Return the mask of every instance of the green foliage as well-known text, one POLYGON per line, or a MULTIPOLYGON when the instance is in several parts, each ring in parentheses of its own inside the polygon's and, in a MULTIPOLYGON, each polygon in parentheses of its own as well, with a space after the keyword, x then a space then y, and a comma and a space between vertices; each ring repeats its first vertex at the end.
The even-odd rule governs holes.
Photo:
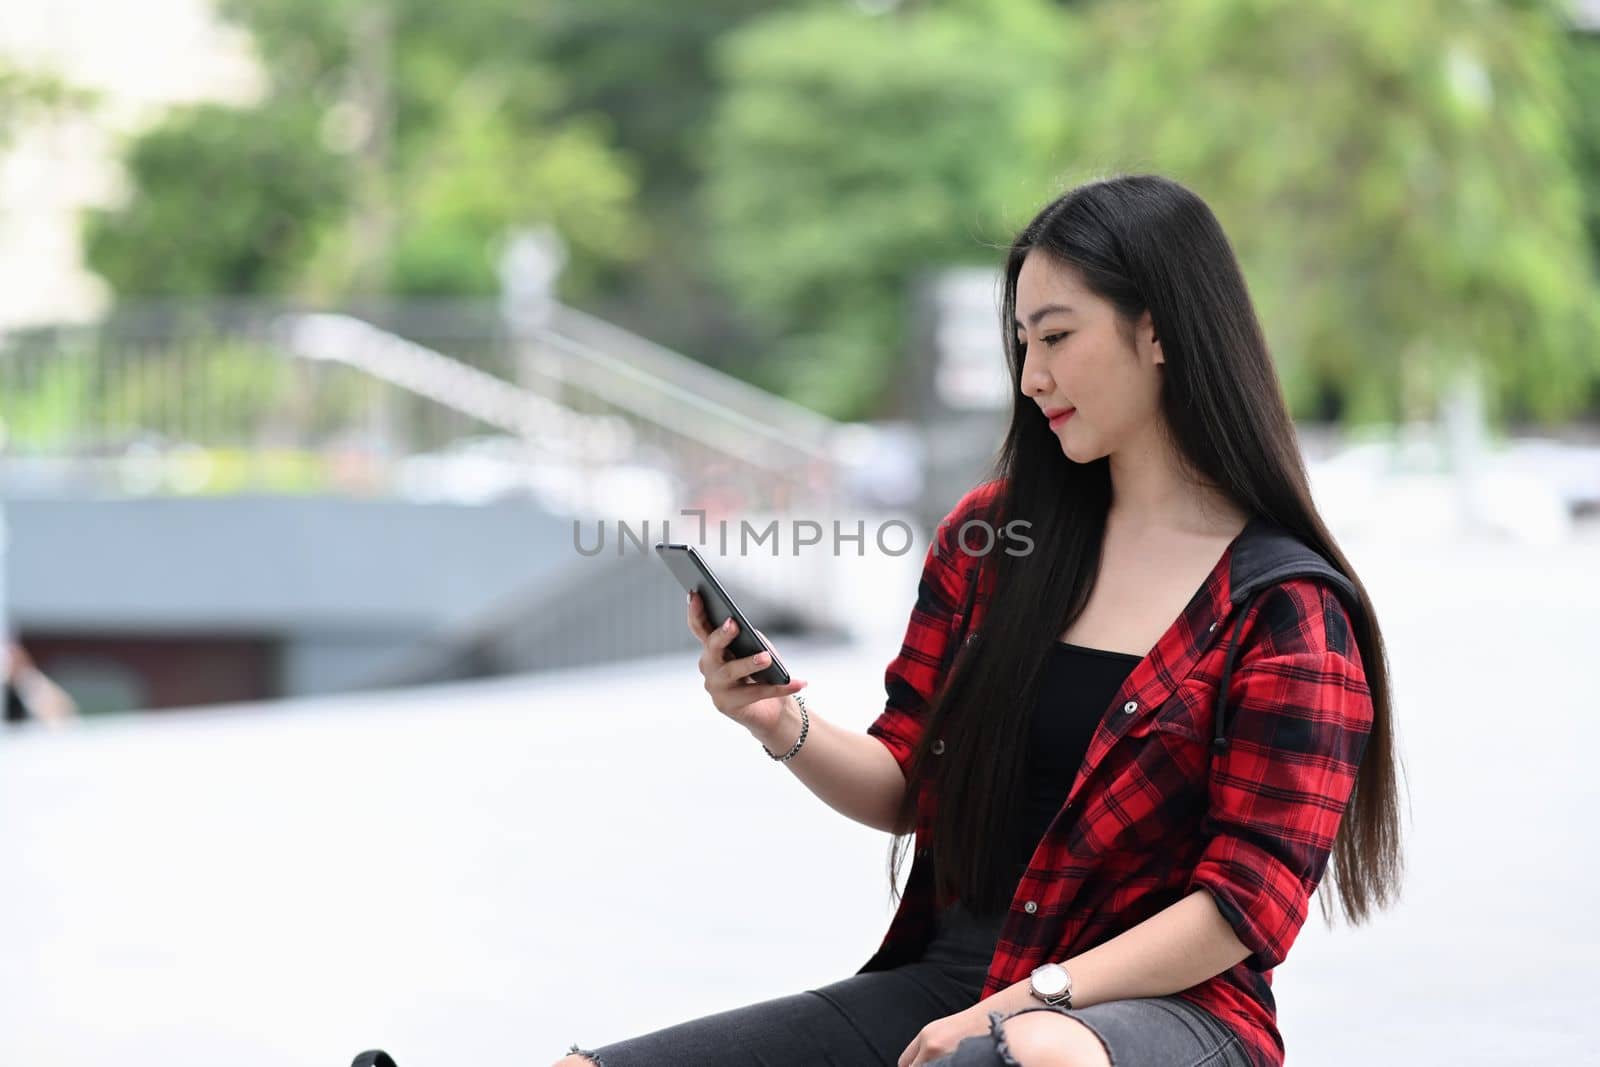
POLYGON ((0 354, 8 363, 3 365, 6 372, 5 388, 0 391, 0 421, 5 448, 26 452, 36 450, 48 452, 70 443, 81 429, 80 416, 84 398, 90 394, 96 364, 85 352, 68 350, 54 353, 48 362, 40 361, 30 366, 31 374, 19 375, 10 361, 15 357, 10 353, 0 354))
POLYGON ((548 3, 538 19, 538 32, 531 44, 540 60, 561 70, 564 89, 563 113, 604 113, 615 125, 616 141, 652 180, 640 193, 652 204, 678 203, 701 179, 698 146, 720 91, 712 61, 718 39, 753 18, 805 6, 804 0, 696 0, 693 4, 665 5, 656 0, 585 0, 581 3, 548 3))
POLYGON ((354 375, 322 374, 314 391, 305 389, 299 376, 310 370, 271 348, 224 334, 187 330, 181 340, 150 347, 135 337, 120 339, 109 330, 70 333, 63 339, 14 344, 0 354, 4 388, 0 390, 0 423, 4 423, 9 446, 24 452, 52 452, 74 445, 124 443, 138 438, 251 444, 253 435, 274 424, 293 427, 308 440, 349 425, 361 410, 364 394, 349 387, 358 383, 354 375))
POLYGON ((21 67, 0 55, 0 148, 6 147, 18 126, 27 121, 43 118, 59 119, 89 111, 98 105, 100 93, 70 84, 54 74, 21 67))
POLYGON ((563 92, 559 115, 604 114, 611 124, 614 145, 633 163, 634 172, 649 177, 638 189, 639 224, 630 230, 626 244, 637 253, 633 260, 598 269, 587 289, 586 309, 612 320, 633 326, 659 342, 744 374, 749 373, 750 353, 768 349, 768 340, 757 337, 743 303, 718 283, 706 250, 711 227, 703 215, 699 190, 705 178, 703 148, 707 127, 721 92, 712 60, 719 39, 755 17, 805 6, 815 0, 698 0, 685 4, 663 4, 656 0, 586 0, 543 4, 530 58, 561 72, 563 92))
MULTIPOLYGON (((925 0, 876 15, 841 0, 705 0, 669 8, 643 0, 222 0, 222 11, 251 32, 268 76, 267 97, 254 109, 191 108, 172 115, 130 148, 130 201, 89 221, 89 258, 120 293, 284 293, 334 299, 368 286, 414 295, 492 293, 499 245, 512 227, 553 223, 572 252, 561 292, 839 418, 871 415, 893 396, 909 336, 907 290, 922 272, 960 264, 995 265, 1015 228, 1068 184, 1102 174, 1146 169, 1185 180, 1213 205, 1237 245, 1295 410, 1307 415, 1329 394, 1356 420, 1425 415, 1446 373, 1468 359, 1486 369, 1496 414, 1557 419, 1593 402, 1600 375, 1595 271, 1600 238, 1600 43, 1567 34, 1555 3, 1494 0, 1467 9, 1439 0, 1359 7, 1333 0, 1122 0, 925 0)), ((0 70, 0 137, 7 123, 7 80, 0 70)))
POLYGON ((1575 157, 1583 193, 1586 225, 1595 263, 1600 269, 1600 32, 1584 35, 1572 34, 1566 54, 1569 93, 1575 104, 1573 141, 1575 157))
POLYGON ((1188 183, 1211 203, 1238 247, 1292 398, 1302 409, 1318 386, 1333 386, 1357 420, 1426 416, 1449 368, 1474 360, 1487 372, 1496 416, 1512 412, 1551 420, 1573 413, 1600 371, 1595 279, 1584 241, 1582 204, 1569 144, 1574 104, 1562 80, 1565 27, 1546 4, 1481 4, 1469 16, 1442 0, 1354 9, 1338 0, 1265 0, 1220 4, 1207 0, 1098 5, 1082 25, 1094 53, 1138 60, 1076 67, 1072 96, 1096 102, 1059 131, 1061 155, 1097 169, 1156 170, 1188 183))
POLYGON ((1059 14, 1051 4, 1024 2, 925 7, 893 16, 874 16, 830 6, 765 17, 728 36, 718 55, 726 92, 709 137, 705 209, 711 224, 708 239, 723 281, 778 336, 755 375, 804 403, 842 418, 866 415, 882 397, 904 346, 909 283, 923 270, 962 263, 993 263, 1019 206, 1039 194, 1043 162, 1030 151, 1026 135, 1048 111, 1068 54, 1059 14))
POLYGON ((121 297, 146 294, 235 295, 288 292, 326 300, 371 288, 408 294, 486 294, 497 289, 496 260, 505 232, 520 225, 552 222, 570 245, 565 296, 582 295, 602 273, 638 256, 635 171, 610 142, 611 130, 599 116, 584 113, 553 120, 564 99, 558 75, 528 59, 538 38, 537 9, 500 0, 442 6, 409 0, 227 0, 222 10, 252 32, 267 75, 267 95, 256 108, 195 107, 176 111, 131 144, 127 158, 130 193, 125 206, 92 214, 85 229, 89 261, 121 297))
POLYGON ((466 85, 457 91, 430 151, 413 158, 400 199, 407 205, 407 224, 398 235, 390 275, 392 290, 402 294, 495 293, 499 285, 494 266, 507 228, 556 219, 579 275, 565 279, 581 291, 595 263, 629 260, 636 252, 629 244, 635 179, 607 143, 607 127, 591 117, 570 120, 542 137, 529 137, 508 118, 499 85, 466 85))
POLYGON ((90 211, 85 237, 87 261, 120 294, 190 295, 280 292, 291 287, 313 249, 317 228, 333 221, 349 202, 349 186, 340 161, 319 143, 315 113, 278 105, 254 110, 201 104, 174 112, 134 143, 125 164, 134 193, 122 207, 90 211))
POLYGON ((635 171, 611 142, 612 132, 600 115, 563 111, 565 92, 555 64, 539 63, 542 6, 498 0, 446 5, 409 0, 226 0, 222 11, 252 32, 269 76, 270 97, 317 111, 322 123, 314 135, 339 153, 352 190, 336 224, 322 229, 315 253, 299 278, 306 293, 329 299, 368 287, 411 295, 489 294, 497 290, 497 255, 508 229, 550 222, 568 243, 570 259, 561 283, 569 299, 591 290, 597 276, 638 256, 635 171))
POLYGON ((1335 0, 1175 0, 1055 6, 978 1, 927 5, 878 19, 828 8, 761 19, 724 41, 726 96, 710 141, 707 201, 714 253, 727 285, 779 335, 760 376, 837 415, 862 413, 882 394, 905 339, 904 286, 919 267, 999 259, 979 238, 1002 241, 1044 201, 1079 180, 1120 172, 1153 170, 1187 182, 1211 203, 1236 243, 1296 411, 1304 413, 1330 392, 1351 420, 1425 416, 1451 368, 1472 360, 1488 373, 1493 411, 1552 420, 1576 412, 1600 375, 1595 275, 1585 245, 1571 134, 1600 111, 1579 112, 1563 75, 1570 45, 1557 9, 1541 3, 1479 5, 1470 18, 1444 0, 1356 9, 1335 0))

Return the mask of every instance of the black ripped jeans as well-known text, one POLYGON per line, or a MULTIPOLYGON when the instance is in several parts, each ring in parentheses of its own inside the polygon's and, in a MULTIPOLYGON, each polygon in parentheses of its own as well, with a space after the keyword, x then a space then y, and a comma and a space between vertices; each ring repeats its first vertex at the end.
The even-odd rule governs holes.
MULTIPOLYGON (((573 1045, 569 1050, 605 1067, 891 1067, 925 1024, 972 1007, 979 1000, 1004 916, 976 917, 956 902, 942 912, 936 934, 919 960, 887 970, 854 975, 825 986, 724 1011, 595 1048, 573 1045)), ((1115 1067, 1196 1067, 1251 1067, 1238 1038, 1211 1015, 1177 996, 1113 1001, 1080 1009, 1054 1008, 1041 1003, 1007 1015, 991 1012, 989 1033, 970 1037, 927 1067, 1016 1067, 1005 1042, 1004 1021, 1026 1011, 1053 1011, 1078 1019, 1098 1035, 1115 1067)))

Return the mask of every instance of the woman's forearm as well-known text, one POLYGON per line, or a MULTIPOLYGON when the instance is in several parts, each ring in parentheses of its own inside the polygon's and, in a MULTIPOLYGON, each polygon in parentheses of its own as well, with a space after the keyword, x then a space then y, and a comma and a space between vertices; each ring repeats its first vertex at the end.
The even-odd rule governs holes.
MULTIPOLYGON (((1114 999, 1164 996, 1190 988, 1237 964, 1249 954, 1205 889, 1197 890, 1119 935, 1062 962, 1072 977, 1074 1007, 1084 1007, 1114 999)), ((1011 1011, 1041 1003, 1031 995, 1028 978, 992 994, 990 1008, 1011 1011)))
MULTIPOLYGON (((785 764, 812 792, 840 814, 875 829, 892 832, 891 822, 905 790, 904 775, 892 754, 880 741, 865 732, 853 731, 832 724, 808 707, 809 725, 806 740, 799 753, 785 764)), ((782 755, 793 747, 801 731, 801 717, 797 701, 787 696, 782 719, 769 736, 758 735, 757 739, 775 754, 782 755)))

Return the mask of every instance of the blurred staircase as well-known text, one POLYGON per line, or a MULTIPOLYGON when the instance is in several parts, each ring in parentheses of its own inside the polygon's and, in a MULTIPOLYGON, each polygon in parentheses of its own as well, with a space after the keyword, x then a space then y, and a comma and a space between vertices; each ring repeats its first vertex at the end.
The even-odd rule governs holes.
POLYGON ((514 341, 516 384, 357 317, 320 313, 281 316, 273 331, 287 350, 309 360, 343 364, 502 431, 526 446, 529 464, 562 469, 568 477, 545 482, 567 490, 547 495, 553 509, 574 523, 571 550, 553 554, 539 581, 514 589, 475 617, 439 630, 373 678, 374 684, 406 684, 579 665, 695 647, 683 621, 681 590, 648 546, 659 540, 696 543, 747 615, 765 632, 844 636, 847 628, 833 610, 827 584, 835 570, 822 550, 786 555, 719 557, 717 524, 746 522, 757 530, 803 517, 827 525, 838 514, 842 484, 833 450, 839 427, 833 421, 575 309, 554 305, 539 328, 521 330, 514 341), (649 514, 626 492, 602 492, 606 473, 622 467, 645 468, 658 477, 672 506, 649 514), (647 546, 622 545, 622 522, 647 546), (701 519, 679 509, 704 509, 707 539, 700 541, 701 519), (603 535, 602 552, 585 555, 577 545, 594 546, 603 535))

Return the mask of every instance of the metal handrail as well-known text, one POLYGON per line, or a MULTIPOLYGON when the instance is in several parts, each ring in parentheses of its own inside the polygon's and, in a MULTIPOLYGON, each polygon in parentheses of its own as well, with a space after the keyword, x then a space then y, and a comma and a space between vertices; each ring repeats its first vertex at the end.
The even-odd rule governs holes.
MULTIPOLYGON (((220 301, 179 307, 123 308, 108 323, 34 332, 23 349, 48 362, 52 352, 75 352, 93 380, 109 388, 126 379, 144 396, 143 377, 159 372, 166 400, 149 404, 129 420, 91 407, 71 411, 55 445, 47 437, 35 456, 80 456, 120 439, 144 438, 206 448, 247 446, 253 441, 304 446, 315 431, 294 412, 252 409, 250 424, 230 420, 226 411, 209 420, 194 419, 208 405, 207 347, 239 341, 350 369, 365 415, 353 408, 336 417, 358 433, 389 403, 374 384, 403 390, 443 410, 513 435, 548 456, 603 463, 660 445, 657 455, 674 453, 674 440, 688 446, 683 463, 697 474, 718 468, 781 476, 798 490, 836 484, 835 421, 575 309, 551 303, 540 327, 513 329, 509 340, 520 360, 507 361, 507 319, 486 316, 478 335, 454 334, 450 341, 492 358, 494 373, 357 316, 291 309, 273 302, 220 301), (204 340, 195 346, 191 331, 198 325, 204 340), (475 348, 479 336, 493 348, 475 348)), ((417 439, 403 436, 394 442, 404 453, 417 439)), ((446 423, 458 433, 470 432, 469 425, 446 423)))
POLYGON ((712 401, 726 411, 741 413, 750 421, 769 427, 804 449, 823 451, 839 425, 828 417, 642 337, 616 325, 565 305, 550 305, 548 334, 561 335, 582 348, 570 347, 566 350, 584 355, 603 365, 627 367, 633 374, 645 374, 657 380, 674 382, 712 401), (610 352, 624 354, 626 362, 606 354, 610 352))

